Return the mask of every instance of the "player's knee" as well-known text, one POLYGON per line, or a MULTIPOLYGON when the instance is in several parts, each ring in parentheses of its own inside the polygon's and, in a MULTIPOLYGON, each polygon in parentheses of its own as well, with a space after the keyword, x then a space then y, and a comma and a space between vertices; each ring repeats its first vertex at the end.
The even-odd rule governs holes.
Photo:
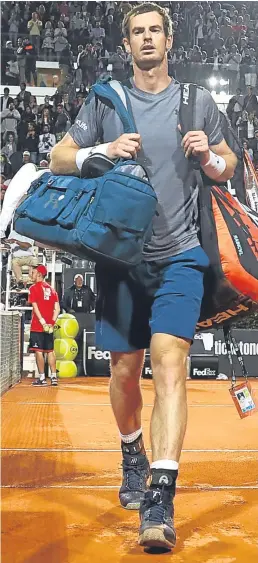
POLYGON ((163 335, 165 338, 152 341, 151 352, 151 359, 152 363, 153 377, 157 384, 156 387, 158 391, 173 392, 176 386, 185 385, 187 370, 187 358, 189 351, 189 343, 185 340, 168 335, 163 335))
POLYGON ((133 387, 139 384, 139 380, 141 376, 144 356, 143 353, 127 354, 116 354, 111 354, 111 360, 110 364, 111 374, 111 380, 116 386, 124 390, 128 390, 133 387))

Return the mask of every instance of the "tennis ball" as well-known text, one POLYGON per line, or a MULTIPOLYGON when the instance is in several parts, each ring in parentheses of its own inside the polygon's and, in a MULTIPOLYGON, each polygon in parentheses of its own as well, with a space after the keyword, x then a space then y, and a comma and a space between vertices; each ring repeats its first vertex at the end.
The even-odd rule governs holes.
POLYGON ((56 322, 54 330, 54 337, 57 338, 74 338, 77 336, 79 329, 79 325, 77 320, 74 315, 66 313, 59 315, 56 322))
POLYGON ((63 361, 57 360, 56 365, 57 373, 59 378, 72 378, 77 376, 77 367, 74 361, 63 361))
POLYGON ((78 346, 75 340, 71 338, 63 338, 61 339, 56 339, 54 342, 54 349, 56 356, 57 360, 75 360, 73 359, 77 356, 78 350, 78 346))

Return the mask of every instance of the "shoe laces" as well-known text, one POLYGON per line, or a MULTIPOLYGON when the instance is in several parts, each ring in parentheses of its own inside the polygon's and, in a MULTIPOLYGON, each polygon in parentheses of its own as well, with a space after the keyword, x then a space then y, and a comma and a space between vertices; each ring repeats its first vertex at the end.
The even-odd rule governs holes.
POLYGON ((126 485, 128 489, 133 490, 142 490, 142 489, 144 485, 143 472, 143 467, 142 469, 126 465, 125 464, 124 469, 126 480, 126 485))
POLYGON ((160 523, 165 521, 166 515, 166 511, 167 507, 163 500, 163 490, 159 491, 148 491, 146 501, 147 515, 147 519, 153 522, 160 523))

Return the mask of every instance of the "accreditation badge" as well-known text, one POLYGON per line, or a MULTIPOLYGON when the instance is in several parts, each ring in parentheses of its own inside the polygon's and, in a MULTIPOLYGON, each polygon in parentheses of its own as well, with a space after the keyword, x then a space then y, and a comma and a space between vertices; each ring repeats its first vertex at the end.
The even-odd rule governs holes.
POLYGON ((234 403, 241 419, 250 416, 258 411, 258 407, 250 382, 246 380, 246 381, 238 385, 232 387, 229 391, 232 397, 234 403))

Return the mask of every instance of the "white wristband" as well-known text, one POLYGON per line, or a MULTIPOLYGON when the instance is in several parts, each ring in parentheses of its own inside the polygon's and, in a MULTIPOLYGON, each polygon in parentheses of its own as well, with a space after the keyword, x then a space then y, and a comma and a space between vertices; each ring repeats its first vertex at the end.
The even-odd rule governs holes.
POLYGON ((43 327, 46 323, 45 319, 43 318, 42 319, 41 317, 40 322, 43 327))
POLYGON ((215 179, 222 175, 226 168, 226 162, 224 158, 220 156, 217 155, 211 151, 209 151, 209 153, 210 157, 208 162, 204 165, 202 165, 202 167, 204 171, 210 178, 215 179))
POLYGON ((76 154, 76 165, 79 171, 81 171, 83 163, 87 157, 88 158, 91 155, 95 153, 99 153, 104 155, 107 156, 107 150, 110 143, 106 143, 95 146, 79 149, 76 154))

